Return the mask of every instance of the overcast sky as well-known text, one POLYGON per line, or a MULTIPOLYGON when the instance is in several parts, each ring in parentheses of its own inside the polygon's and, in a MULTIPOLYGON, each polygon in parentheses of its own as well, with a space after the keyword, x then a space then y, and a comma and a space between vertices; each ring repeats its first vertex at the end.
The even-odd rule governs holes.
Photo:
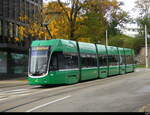
MULTIPOLYGON (((136 18, 138 16, 138 12, 134 12, 136 11, 134 10, 133 9, 135 5, 135 1, 137 0, 116 0, 118 1, 122 1, 124 4, 125 5, 121 7, 126 11, 130 13, 131 17, 136 18)), ((44 0, 45 3, 53 0, 44 0)))
POLYGON ((137 0, 118 0, 116 1, 121 1, 125 4, 122 6, 123 10, 124 10, 130 13, 131 17, 136 18, 138 16, 138 12, 134 9, 135 7, 135 1, 137 0))

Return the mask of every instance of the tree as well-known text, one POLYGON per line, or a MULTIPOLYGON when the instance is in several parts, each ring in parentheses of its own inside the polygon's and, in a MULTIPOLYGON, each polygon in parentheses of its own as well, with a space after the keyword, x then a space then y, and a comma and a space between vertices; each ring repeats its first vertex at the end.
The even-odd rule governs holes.
POLYGON ((101 16, 97 13, 95 12, 90 12, 86 14, 85 14, 82 23, 81 21, 81 26, 79 26, 80 28, 80 32, 79 30, 80 34, 80 39, 83 38, 89 39, 89 41, 93 43, 97 43, 103 40, 101 39, 104 38, 104 35, 106 28, 105 24, 106 25, 105 19, 103 17, 99 17, 101 16))
POLYGON ((127 13, 120 8, 121 4, 122 5, 119 1, 118 3, 116 0, 109 1, 111 0, 86 0, 86 2, 84 2, 82 9, 82 14, 83 20, 81 23, 82 30, 84 30, 84 31, 82 35, 83 38, 87 37, 90 41, 96 43, 100 43, 98 42, 105 44, 105 33, 107 28, 109 32, 109 35, 114 35, 118 34, 118 31, 116 27, 119 25, 121 26, 121 24, 126 22, 128 18, 128 17, 127 13))
POLYGON ((19 19, 21 22, 25 22, 26 24, 27 25, 23 25, 18 27, 19 35, 18 39, 21 40, 24 38, 29 38, 30 41, 38 39, 44 39, 47 35, 48 37, 48 32, 47 34, 42 26, 43 20, 43 12, 40 11, 36 13, 31 17, 29 17, 23 14, 19 17, 19 19))
MULTIPOLYGON (((62 7, 59 7, 61 6, 57 3, 59 2, 50 2, 44 7, 46 7, 46 11, 45 11, 47 15, 47 19, 49 23, 48 27, 49 27, 50 30, 53 37, 54 38, 66 38, 67 40, 68 36, 68 32, 69 30, 68 25, 69 25, 67 21, 67 18, 63 11, 62 7)), ((66 9, 67 11, 71 9, 67 8, 63 3, 65 9, 66 9)))
POLYGON ((146 17, 145 16, 147 17, 150 16, 150 11, 149 13, 150 9, 150 0, 138 0, 134 3, 136 3, 136 6, 134 7, 138 8, 139 12, 140 12, 140 16, 142 17, 146 17))
MULTIPOLYGON (((147 28, 150 28, 150 0, 137 0, 136 3, 136 8, 138 8, 138 9, 140 13, 139 12, 140 15, 137 19, 137 21, 141 28, 140 31, 140 36, 143 37, 144 37, 144 29, 146 24, 147 26, 147 28)), ((150 29, 149 29, 148 30, 148 34, 150 34, 150 29)))
POLYGON ((88 42, 105 44, 105 32, 107 28, 111 34, 116 32, 115 27, 125 21, 126 16, 127 16, 125 12, 123 12, 120 8, 120 3, 115 0, 68 0, 64 2, 60 1, 62 0, 58 0, 56 1, 50 2, 44 6, 43 10, 39 13, 41 14, 36 14, 35 18, 31 18, 24 16, 20 17, 27 22, 28 22, 28 25, 20 28, 22 36, 29 36, 33 38, 34 39, 43 39, 48 38, 46 39, 56 38, 71 39, 69 40, 83 41, 88 42), (46 16, 49 23, 50 22, 48 25, 48 30, 49 28, 52 37, 49 36, 47 31, 42 25, 43 21, 46 16), (56 12, 60 12, 60 14, 56 17, 54 16, 56 12))
POLYGON ((111 36, 109 37, 114 36, 118 34, 120 34, 120 30, 117 28, 123 27, 125 23, 129 23, 127 22, 131 21, 131 19, 126 11, 125 11, 120 7, 125 4, 122 2, 118 2, 115 0, 114 0, 110 3, 111 5, 111 9, 110 7, 109 11, 106 16, 107 17, 108 25, 107 27, 109 35, 111 36))
MULTIPOLYGON (((57 30, 59 30, 55 27, 56 23, 57 22, 61 22, 59 21, 57 21, 61 19, 61 21, 64 20, 65 19, 59 18, 58 20, 53 19, 54 17, 53 13, 58 12, 62 10, 59 6, 58 3, 54 2, 51 3, 47 4, 49 5, 45 5, 44 4, 43 9, 36 13, 31 17, 27 17, 26 15, 22 14, 19 18, 22 22, 26 22, 27 24, 24 26, 20 26, 19 29, 19 35, 25 38, 29 38, 32 40, 30 41, 37 39, 39 40, 50 39, 56 36, 57 34, 57 30), (47 20, 50 20, 50 24, 49 22, 48 27, 48 31, 46 27, 45 28, 44 22, 47 17, 47 20), (53 37, 51 35, 52 33, 53 37), (49 29, 50 31, 49 30, 48 32, 49 29)), ((20 37, 16 39, 19 41, 19 38, 22 38, 20 37)))
POLYGON ((77 20, 78 16, 82 7, 82 5, 84 2, 84 0, 68 0, 67 2, 63 3, 61 0, 57 0, 59 4, 67 18, 67 20, 69 24, 69 36, 70 40, 77 40, 75 39, 75 35, 77 20), (67 10, 64 6, 64 4, 69 5, 70 6, 70 10, 67 10))
POLYGON ((139 53, 141 47, 144 46, 144 39, 138 38, 134 38, 124 35, 115 35, 117 36, 112 36, 110 40, 109 45, 118 47, 131 48, 135 50, 136 54, 138 54, 138 51, 139 53))
POLYGON ((119 8, 120 9, 115 10, 117 11, 114 10, 111 15, 111 20, 108 24, 108 32, 110 36, 114 36, 118 34, 120 34, 120 32, 118 28, 116 27, 123 27, 125 23, 129 22, 130 20, 129 16, 128 16, 127 12, 126 12, 119 8))

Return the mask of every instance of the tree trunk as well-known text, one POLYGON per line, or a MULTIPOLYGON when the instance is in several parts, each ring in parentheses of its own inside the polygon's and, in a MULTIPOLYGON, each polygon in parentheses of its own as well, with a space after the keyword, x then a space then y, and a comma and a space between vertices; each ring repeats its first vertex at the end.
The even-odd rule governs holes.
POLYGON ((74 37, 75 28, 74 30, 75 26, 74 24, 71 20, 70 25, 70 34, 69 32, 70 36, 69 35, 70 39, 69 37, 70 40, 75 40, 74 37))

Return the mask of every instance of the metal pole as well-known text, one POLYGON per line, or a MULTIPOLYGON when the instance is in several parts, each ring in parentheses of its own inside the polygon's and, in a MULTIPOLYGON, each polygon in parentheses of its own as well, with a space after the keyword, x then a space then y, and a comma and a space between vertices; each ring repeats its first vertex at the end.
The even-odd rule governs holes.
POLYGON ((48 25, 45 25, 48 32, 52 40, 53 37, 49 28, 48 29, 48 25))
MULTIPOLYGON (((52 40, 54 36, 52 36, 51 31, 48 27, 48 26, 52 21, 53 20, 62 13, 60 12, 49 12, 47 13, 42 25, 45 27, 48 33, 52 40), (48 19, 48 14, 55 15, 50 19, 48 19)), ((46 41, 46 37, 45 35, 45 39, 46 41)))
POLYGON ((106 46, 108 46, 108 31, 106 29, 106 46))
POLYGON ((145 24, 145 56, 146 64, 146 68, 148 68, 148 51, 147 38, 147 26, 145 24))

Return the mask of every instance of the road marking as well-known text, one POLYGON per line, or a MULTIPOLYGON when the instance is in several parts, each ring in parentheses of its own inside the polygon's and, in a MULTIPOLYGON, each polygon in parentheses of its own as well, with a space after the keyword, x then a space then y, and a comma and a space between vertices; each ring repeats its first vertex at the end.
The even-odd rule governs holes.
POLYGON ((3 91, 5 93, 17 92, 29 90, 27 89, 15 89, 17 90, 13 90, 3 91))
POLYGON ((0 92, 0 102, 7 99, 10 99, 19 97, 24 96, 35 94, 36 94, 47 91, 55 90, 55 88, 51 88, 53 89, 43 89, 40 91, 37 89, 21 89, 9 90, 0 92), (4 99, 5 97, 6 99, 4 99))
POLYGON ((7 99, 9 98, 4 98, 0 99, 0 101, 2 101, 7 99))
POLYGON ((16 95, 25 93, 30 92, 32 91, 22 91, 20 92, 13 92, 6 94, 9 95, 16 95))
POLYGON ((71 95, 64 97, 50 102, 36 107, 31 109, 25 112, 31 112, 35 110, 48 105, 56 102, 59 101, 63 100, 72 96, 69 96, 71 95))
POLYGON ((1 99, 5 98, 5 96, 0 96, 0 100, 1 99))
POLYGON ((16 90, 8 90, 8 91, 3 91, 3 92, 0 92, 0 101, 5 100, 6 97, 7 97, 7 99, 11 99, 12 97, 18 97, 19 96, 29 95, 32 94, 34 92, 28 89, 16 89, 16 90), (32 92, 32 93, 31 92, 32 92))
POLYGON ((0 92, 0 96, 5 95, 9 95, 20 94, 30 92, 30 90, 26 89, 20 89, 16 90, 11 90, 0 92))

